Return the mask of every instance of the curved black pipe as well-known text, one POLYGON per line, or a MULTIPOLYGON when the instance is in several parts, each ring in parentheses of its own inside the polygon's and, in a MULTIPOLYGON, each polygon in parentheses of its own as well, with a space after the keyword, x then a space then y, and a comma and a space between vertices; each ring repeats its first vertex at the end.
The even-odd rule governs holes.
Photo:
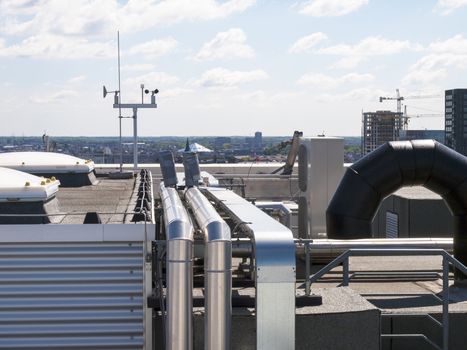
MULTIPOLYGON (((446 202, 454 218, 454 256, 467 266, 467 158, 453 150, 433 140, 414 140, 389 142, 381 146, 358 161, 348 168, 335 193, 327 209, 326 216, 328 237, 335 239, 351 239, 366 238, 371 236, 371 223, 381 202, 384 198, 402 187, 420 185, 440 195, 446 202)), ((466 278, 457 273, 455 278, 466 278)))

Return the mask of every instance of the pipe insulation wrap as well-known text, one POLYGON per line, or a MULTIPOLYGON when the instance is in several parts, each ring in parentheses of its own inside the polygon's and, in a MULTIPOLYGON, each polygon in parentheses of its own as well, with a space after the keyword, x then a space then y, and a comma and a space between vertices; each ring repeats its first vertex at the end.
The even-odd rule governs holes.
MULTIPOLYGON (((467 158, 453 150, 433 140, 413 140, 388 142, 350 166, 344 175, 327 209, 326 215, 328 239, 355 239, 371 237, 371 223, 382 200, 402 187, 420 185, 440 195, 446 202, 454 218, 455 226, 454 237, 454 254, 465 266, 467 262, 467 158)), ((462 278, 456 273, 456 278, 462 278)))

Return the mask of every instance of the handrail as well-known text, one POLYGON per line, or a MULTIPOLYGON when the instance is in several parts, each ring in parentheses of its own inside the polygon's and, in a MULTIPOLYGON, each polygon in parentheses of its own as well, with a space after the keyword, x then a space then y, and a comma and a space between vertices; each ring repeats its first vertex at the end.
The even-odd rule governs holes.
POLYGON ((443 344, 442 350, 448 350, 449 336, 449 264, 451 264, 463 273, 467 275, 467 267, 458 260, 443 249, 425 249, 403 248, 381 248, 349 249, 340 255, 324 267, 314 274, 310 275, 310 256, 309 242, 305 244, 306 259, 306 283, 305 287, 307 296, 311 294, 311 284, 315 282, 330 271, 341 264, 343 265, 343 286, 348 286, 350 280, 349 275, 349 258, 352 256, 436 256, 442 256, 443 273, 442 276, 443 281, 442 296, 442 314, 443 344))

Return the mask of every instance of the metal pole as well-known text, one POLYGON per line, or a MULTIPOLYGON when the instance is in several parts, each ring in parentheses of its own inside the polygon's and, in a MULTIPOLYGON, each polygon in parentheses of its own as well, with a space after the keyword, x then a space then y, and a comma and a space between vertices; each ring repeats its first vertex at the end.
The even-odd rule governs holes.
POLYGON ((119 139, 120 157, 120 163, 119 168, 120 166, 120 172, 122 172, 123 164, 123 152, 122 135, 122 117, 120 112, 119 119, 119 139))
POLYGON ((134 153, 133 155, 134 163, 134 171, 137 171, 138 163, 138 154, 137 135, 137 108, 133 108, 133 121, 134 139, 133 141, 134 145, 133 149, 134 153))
POLYGON ((123 164, 123 154, 122 135, 122 116, 120 104, 121 104, 121 84, 120 63, 120 46, 119 31, 117 31, 118 56, 118 92, 119 114, 119 132, 120 154, 120 172, 122 172, 123 164))
POLYGON ((443 312, 442 316, 443 336, 443 350, 448 350, 449 344, 449 262, 447 258, 443 254, 443 312))
POLYGON ((345 259, 343 261, 343 286, 348 286, 349 284, 349 255, 347 255, 345 259))
POLYGON ((307 241, 305 244, 306 270, 306 282, 305 287, 306 295, 309 296, 310 294, 310 289, 311 285, 310 278, 310 253, 309 244, 307 241))

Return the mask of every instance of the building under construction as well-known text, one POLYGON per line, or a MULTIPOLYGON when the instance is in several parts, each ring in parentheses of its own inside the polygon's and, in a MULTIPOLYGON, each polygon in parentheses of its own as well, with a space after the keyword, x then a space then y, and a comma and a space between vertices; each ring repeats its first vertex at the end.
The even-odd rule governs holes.
POLYGON ((384 111, 378 111, 374 112, 362 112, 362 155, 365 155, 371 152, 383 144, 389 141, 395 141, 399 140, 400 132, 405 126, 406 124, 404 120, 404 114, 400 112, 384 111))

